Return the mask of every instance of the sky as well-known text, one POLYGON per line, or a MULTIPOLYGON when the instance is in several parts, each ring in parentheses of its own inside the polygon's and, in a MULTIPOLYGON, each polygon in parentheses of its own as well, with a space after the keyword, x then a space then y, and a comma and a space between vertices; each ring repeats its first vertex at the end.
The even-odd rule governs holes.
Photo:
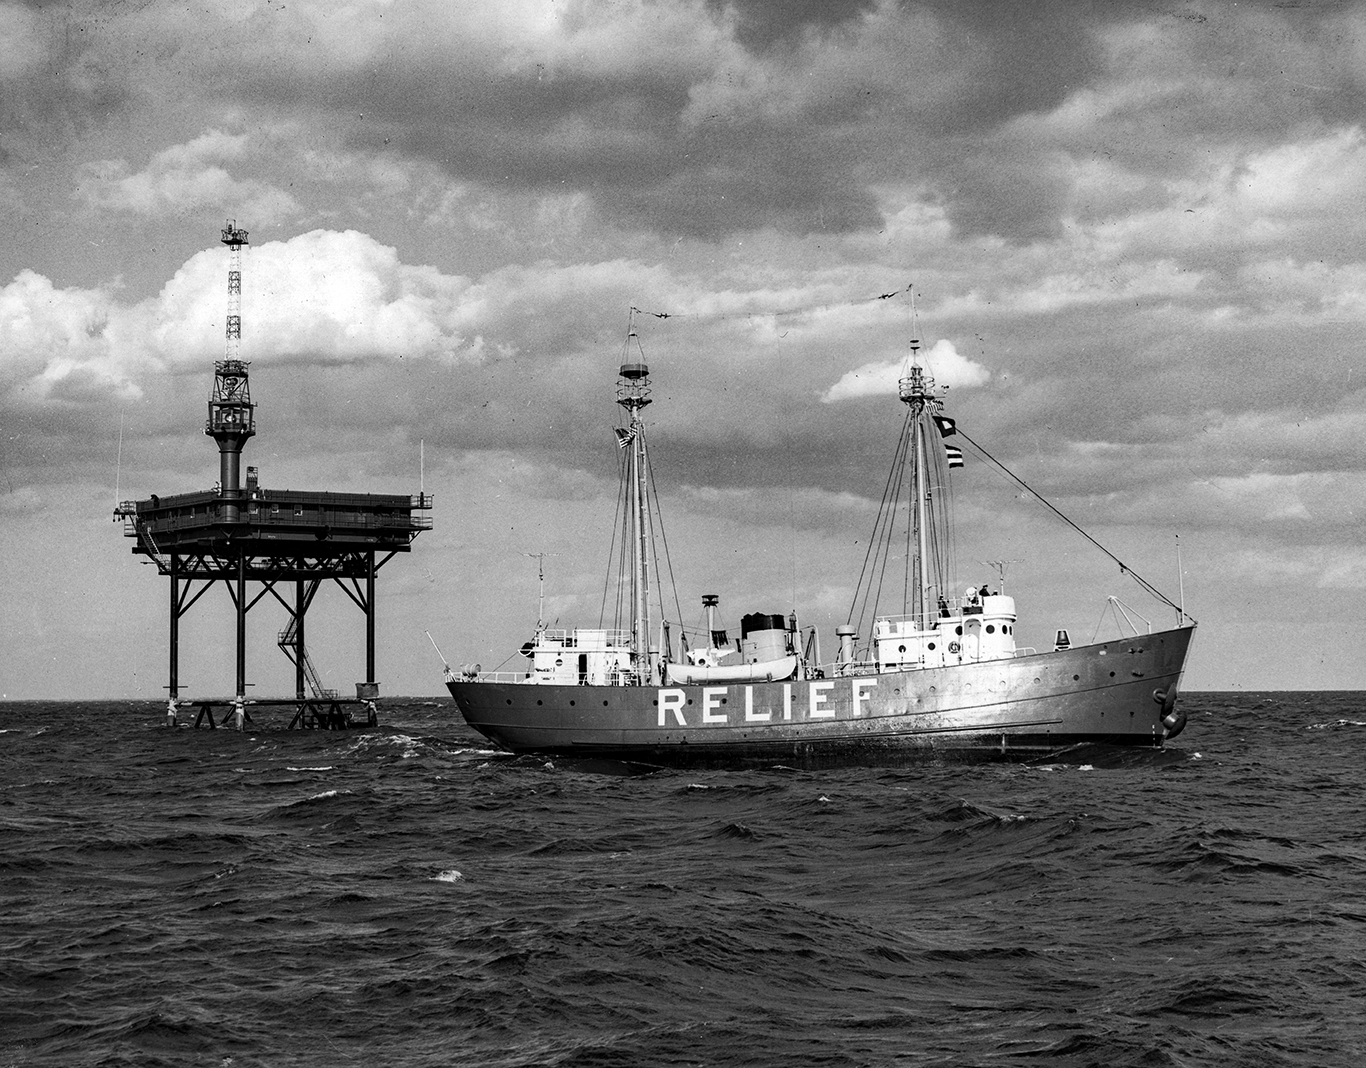
MULTIPOLYGON (((162 699, 167 679, 168 581, 130 550, 115 503, 212 487, 219 455, 202 430, 227 315, 225 221, 244 227, 242 341, 258 423, 242 457, 267 488, 434 494, 433 527, 379 571, 377 673, 383 695, 442 694, 441 660, 513 668, 536 623, 541 565, 547 623, 598 625, 617 498, 615 381, 632 309, 654 391, 646 422, 682 624, 698 625, 702 593, 720 593, 722 618, 795 609, 833 654, 835 625, 845 621, 904 413, 895 385, 914 335, 962 430, 1200 622, 1183 686, 1193 690, 1366 689, 1366 367, 1366 7, 1346 0, 1013 3, 964 0, 273 0, 0 3, 0 697, 162 699)), ((1114 637, 1114 596, 1140 627, 1170 625, 1175 615, 969 448, 952 484, 962 582, 993 582, 1001 560, 1022 646, 1114 637)), ((181 678, 185 697, 229 697, 234 687, 232 602, 220 584, 182 619, 181 678)), ((326 681, 345 691, 364 676, 364 618, 336 586, 320 591, 307 620, 311 653, 326 681)), ((290 695, 294 671, 274 642, 285 611, 264 601, 249 615, 252 696, 290 695)))

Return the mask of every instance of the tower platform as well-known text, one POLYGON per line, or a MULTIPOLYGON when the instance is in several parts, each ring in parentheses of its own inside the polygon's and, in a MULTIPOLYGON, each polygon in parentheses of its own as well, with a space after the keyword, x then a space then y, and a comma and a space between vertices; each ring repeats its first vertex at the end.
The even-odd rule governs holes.
POLYGON ((237 699, 186 701, 200 710, 194 725, 217 726, 212 709, 220 707, 225 725, 234 716, 239 727, 251 719, 245 707, 294 709, 290 726, 328 728, 375 725, 379 683, 375 681, 376 573, 397 554, 409 552, 415 536, 431 527, 432 495, 361 494, 268 489, 257 486, 254 469, 248 469, 246 490, 232 497, 214 489, 121 502, 114 513, 123 520, 125 536, 133 539, 132 552, 155 564, 159 573, 171 579, 170 608, 168 722, 175 722, 180 696, 179 667, 179 620, 215 582, 224 583, 237 610, 237 699), (366 616, 366 674, 352 699, 324 686, 309 658, 305 640, 306 612, 321 584, 334 580, 366 616), (279 645, 296 666, 296 697, 265 700, 246 700, 245 632, 247 612, 268 594, 285 607, 291 621, 279 635, 279 645))

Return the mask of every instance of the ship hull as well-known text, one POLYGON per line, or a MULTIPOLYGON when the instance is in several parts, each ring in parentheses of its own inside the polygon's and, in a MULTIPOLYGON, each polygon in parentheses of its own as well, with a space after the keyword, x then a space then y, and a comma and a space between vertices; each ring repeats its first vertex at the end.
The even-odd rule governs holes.
POLYGON ((1160 748, 1185 722, 1173 705, 1194 628, 1186 626, 1135 638, 991 661, 905 671, 776 682, 648 686, 534 685, 451 679, 447 687, 469 726, 509 752, 621 759, 651 765, 696 767, 894 765, 930 759, 973 760, 1023 760, 1047 757, 1084 743, 1160 748))

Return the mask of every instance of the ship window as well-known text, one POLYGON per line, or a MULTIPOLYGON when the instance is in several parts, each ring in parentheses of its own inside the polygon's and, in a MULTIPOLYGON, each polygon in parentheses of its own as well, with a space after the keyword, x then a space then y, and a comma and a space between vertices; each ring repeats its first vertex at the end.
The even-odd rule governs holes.
POLYGON ((929 642, 927 648, 932 651, 936 648, 936 644, 933 642, 929 642))
POLYGON ((963 632, 963 629, 961 625, 955 627, 955 633, 961 636, 963 632))
POLYGON ((903 644, 899 646, 899 652, 904 653, 906 652, 906 646, 903 644))
POLYGON ((993 624, 988 624, 985 629, 987 634, 991 634, 995 633, 995 628, 993 624))

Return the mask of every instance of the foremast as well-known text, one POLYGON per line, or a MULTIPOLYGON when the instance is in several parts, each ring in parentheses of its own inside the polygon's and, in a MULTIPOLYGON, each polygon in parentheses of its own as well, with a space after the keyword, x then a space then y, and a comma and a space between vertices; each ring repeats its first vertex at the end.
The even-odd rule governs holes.
POLYGON ((627 539, 630 545, 631 567, 630 583, 632 595, 631 657, 632 671, 637 680, 644 682, 652 676, 650 649, 651 622, 649 605, 652 531, 649 507, 649 467, 645 429, 641 411, 650 403, 649 370, 639 346, 638 338, 633 326, 628 327, 627 347, 620 366, 616 401, 628 414, 628 427, 617 429, 619 446, 627 451, 627 539), (629 351, 633 340, 638 358, 629 351))

